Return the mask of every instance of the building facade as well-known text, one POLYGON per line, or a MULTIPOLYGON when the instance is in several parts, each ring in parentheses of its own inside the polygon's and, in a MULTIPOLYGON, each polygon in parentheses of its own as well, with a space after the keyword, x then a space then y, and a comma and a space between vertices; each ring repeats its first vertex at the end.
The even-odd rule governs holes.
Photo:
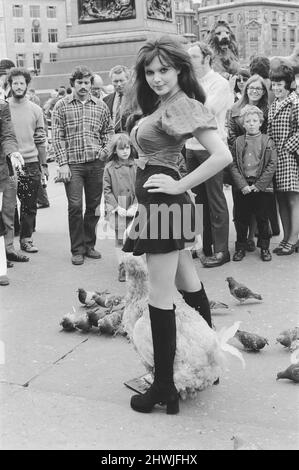
POLYGON ((198 29, 196 7, 192 0, 183 0, 179 1, 174 1, 175 18, 177 29, 177 34, 184 36, 189 42, 193 42, 198 40, 198 29))
POLYGON ((251 55, 265 55, 269 57, 276 56, 286 56, 290 55, 296 43, 299 42, 299 0, 202 0, 201 5, 198 10, 199 39, 204 40, 216 21, 222 19, 227 21, 236 36, 239 48, 240 63, 248 63, 251 55))
POLYGON ((66 0, 0 0, 0 58, 9 58, 15 62, 17 66, 23 66, 35 70, 37 75, 39 73, 43 62, 55 62, 57 59, 57 44, 66 38, 67 32, 66 0))

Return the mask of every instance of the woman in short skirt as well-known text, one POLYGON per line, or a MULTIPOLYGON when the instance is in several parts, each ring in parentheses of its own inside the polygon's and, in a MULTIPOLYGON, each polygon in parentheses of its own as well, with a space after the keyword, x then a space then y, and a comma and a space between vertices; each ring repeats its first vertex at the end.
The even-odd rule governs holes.
POLYGON ((138 209, 123 250, 137 255, 146 254, 149 277, 149 309, 153 341, 155 371, 153 384, 145 394, 133 396, 131 400, 131 407, 138 412, 151 412, 155 405, 162 402, 167 405, 167 413, 172 414, 179 412, 178 394, 173 381, 173 365, 176 348, 176 325, 174 307, 174 288, 180 289, 187 304, 196 309, 211 327, 211 317, 209 304, 203 285, 199 279, 189 251, 183 249, 194 241, 199 225, 195 217, 195 209, 188 192, 193 187, 202 183, 220 171, 232 161, 231 154, 217 133, 217 127, 213 117, 203 105, 205 98, 204 93, 197 81, 190 57, 178 40, 164 36, 156 40, 149 41, 140 49, 135 68, 135 81, 134 86, 141 115, 132 115, 128 123, 128 129, 131 133, 131 139, 139 155, 136 182, 136 194, 138 201, 138 209), (178 162, 185 140, 194 135, 209 152, 210 158, 202 165, 185 177, 181 178, 178 169, 178 162))

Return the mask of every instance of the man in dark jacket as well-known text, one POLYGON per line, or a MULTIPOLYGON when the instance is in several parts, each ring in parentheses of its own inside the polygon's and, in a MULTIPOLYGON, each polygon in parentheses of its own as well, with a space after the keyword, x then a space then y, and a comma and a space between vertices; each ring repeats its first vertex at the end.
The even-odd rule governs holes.
POLYGON ((22 157, 18 151, 18 147, 16 138, 11 121, 9 106, 5 101, 0 100, 0 285, 8 285, 9 282, 6 271, 7 267, 6 262, 4 235, 7 230, 2 218, 2 209, 3 193, 9 180, 10 174, 13 174, 15 168, 21 168, 24 163, 22 157))
POLYGON ((107 105, 109 109, 114 125, 115 133, 119 133, 125 131, 125 127, 126 121, 127 116, 122 112, 122 103, 125 90, 127 84, 130 76, 130 72, 128 68, 124 66, 118 65, 111 69, 109 75, 113 86, 115 91, 112 93, 104 97, 103 100, 107 105))

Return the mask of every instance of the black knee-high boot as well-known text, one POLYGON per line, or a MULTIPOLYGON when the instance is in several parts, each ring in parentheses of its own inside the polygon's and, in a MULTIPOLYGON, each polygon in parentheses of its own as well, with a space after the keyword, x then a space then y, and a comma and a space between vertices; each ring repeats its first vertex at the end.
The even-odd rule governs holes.
POLYGON ((154 381, 151 387, 145 394, 132 396, 131 401, 131 407, 137 411, 147 413, 151 412, 155 404, 166 404, 167 410, 167 414, 176 414, 179 410, 179 400, 178 393, 175 387, 173 379, 173 366, 176 349, 176 322, 174 309, 168 310, 163 310, 149 305, 150 318, 152 334, 154 359, 154 381))
POLYGON ((192 292, 180 291, 186 303, 191 307, 198 311, 200 314, 212 329, 212 324, 210 306, 203 284, 201 282, 202 289, 196 292, 192 292))

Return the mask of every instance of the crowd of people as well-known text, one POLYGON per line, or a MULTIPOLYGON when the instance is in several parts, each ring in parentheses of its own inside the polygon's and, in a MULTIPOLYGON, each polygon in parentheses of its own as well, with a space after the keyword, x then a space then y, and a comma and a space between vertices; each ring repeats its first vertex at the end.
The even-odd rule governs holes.
POLYGON ((64 183, 67 200, 71 259, 73 266, 82 265, 86 256, 98 261, 103 255, 96 249, 96 230, 100 215, 101 197, 105 198, 105 218, 114 229, 119 281, 124 283, 126 276, 123 261, 123 251, 146 256, 149 278, 149 310, 152 332, 155 369, 154 382, 146 394, 132 397, 131 406, 135 411, 150 412, 156 403, 167 403, 167 413, 178 413, 178 398, 173 379, 173 364, 176 346, 176 328, 173 295, 175 288, 181 292, 186 303, 192 307, 212 326, 209 302, 192 259, 199 254, 193 248, 198 235, 196 222, 199 204, 203 207, 203 225, 201 262, 205 268, 217 267, 231 261, 229 246, 229 213, 223 185, 232 185, 233 211, 236 239, 233 261, 242 261, 247 252, 260 248, 260 259, 265 262, 271 261, 270 240, 272 235, 279 235, 282 226, 282 239, 273 252, 278 256, 291 255, 299 251, 299 101, 293 68, 283 63, 272 71, 267 57, 254 57, 248 67, 240 68, 239 73, 228 79, 213 69, 213 52, 205 42, 196 42, 186 47, 173 38, 163 37, 148 41, 139 51, 133 72, 121 65, 114 66, 109 74, 113 91, 107 94, 101 77, 84 66, 79 66, 71 73, 69 90, 62 86, 41 106, 33 89, 29 89, 31 78, 28 70, 0 63, 3 98, 0 104, 1 129, 0 182, 0 285, 8 285, 7 268, 11 262, 28 262, 28 254, 39 252, 33 240, 39 196, 42 190, 42 180, 48 179, 49 135, 47 127, 51 126, 51 152, 58 166, 57 180, 64 183), (14 237, 17 197, 20 203, 20 252, 15 247, 14 237))

